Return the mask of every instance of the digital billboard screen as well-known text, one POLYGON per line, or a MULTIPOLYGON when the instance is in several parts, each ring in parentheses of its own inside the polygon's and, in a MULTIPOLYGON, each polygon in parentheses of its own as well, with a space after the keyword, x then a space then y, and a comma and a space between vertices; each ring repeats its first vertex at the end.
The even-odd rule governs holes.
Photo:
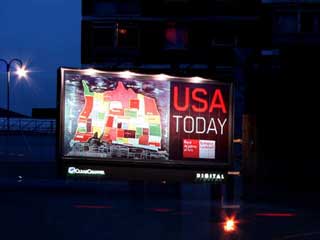
POLYGON ((221 165, 228 164, 230 159, 232 128, 233 124, 232 103, 232 85, 198 77, 193 78, 173 77, 161 74, 139 74, 126 71, 122 72, 109 72, 90 69, 74 69, 60 68, 60 126, 59 153, 64 161, 76 160, 81 161, 119 162, 125 163, 132 162, 145 164, 150 163, 159 163, 183 165, 221 165))

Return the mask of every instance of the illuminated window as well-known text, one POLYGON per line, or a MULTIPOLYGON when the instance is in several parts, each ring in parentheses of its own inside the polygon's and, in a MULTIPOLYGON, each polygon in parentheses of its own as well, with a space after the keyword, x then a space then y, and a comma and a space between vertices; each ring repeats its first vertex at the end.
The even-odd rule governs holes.
POLYGON ((186 28, 184 27, 177 26, 174 24, 169 24, 169 25, 165 30, 165 49, 186 49, 188 45, 188 32, 186 28))

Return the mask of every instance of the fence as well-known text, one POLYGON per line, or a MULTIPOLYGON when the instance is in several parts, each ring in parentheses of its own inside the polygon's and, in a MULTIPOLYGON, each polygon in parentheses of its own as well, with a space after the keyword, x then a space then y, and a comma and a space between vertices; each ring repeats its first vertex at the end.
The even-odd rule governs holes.
POLYGON ((6 118, 0 118, 0 131, 24 132, 42 133, 55 134, 56 132, 56 120, 52 119, 43 119, 23 118, 10 118, 9 121, 9 130, 7 127, 7 123, 8 119, 6 118))

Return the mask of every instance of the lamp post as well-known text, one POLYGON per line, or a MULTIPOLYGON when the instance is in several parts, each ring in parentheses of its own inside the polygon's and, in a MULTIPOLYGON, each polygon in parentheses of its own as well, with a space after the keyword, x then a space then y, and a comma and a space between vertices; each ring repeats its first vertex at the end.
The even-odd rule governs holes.
POLYGON ((11 69, 13 63, 14 65, 14 63, 19 66, 18 67, 16 70, 16 74, 17 74, 19 78, 24 77, 26 77, 27 71, 25 68, 25 67, 20 59, 14 58, 9 61, 3 60, 5 59, 0 59, 0 62, 4 63, 6 67, 7 79, 7 128, 8 132, 10 129, 10 125, 9 121, 10 117, 9 118, 10 104, 10 87, 11 69))

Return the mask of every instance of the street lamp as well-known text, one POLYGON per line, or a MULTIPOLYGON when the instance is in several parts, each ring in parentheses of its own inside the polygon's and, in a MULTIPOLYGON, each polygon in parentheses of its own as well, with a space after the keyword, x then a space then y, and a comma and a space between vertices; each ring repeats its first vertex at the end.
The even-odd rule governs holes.
POLYGON ((14 63, 18 66, 15 73, 17 74, 19 78, 26 78, 28 72, 20 59, 14 58, 15 59, 11 59, 9 62, 3 59, 0 59, 0 62, 4 63, 6 65, 7 79, 7 129, 9 132, 10 128, 9 118, 10 104, 10 94, 9 90, 11 74, 11 67, 14 63))

